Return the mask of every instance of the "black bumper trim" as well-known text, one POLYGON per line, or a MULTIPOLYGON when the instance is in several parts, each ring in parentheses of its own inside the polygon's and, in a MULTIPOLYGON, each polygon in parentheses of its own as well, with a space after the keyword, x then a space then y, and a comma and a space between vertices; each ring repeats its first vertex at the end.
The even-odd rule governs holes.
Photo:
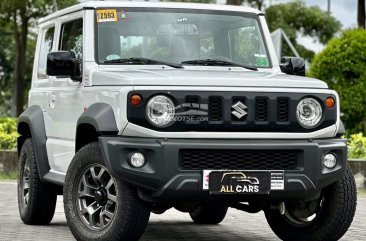
POLYGON ((153 201, 192 201, 217 200, 246 201, 251 199, 266 198, 276 200, 305 199, 315 194, 321 189, 338 180, 344 173, 347 160, 347 152, 346 141, 342 139, 306 140, 210 140, 188 139, 156 139, 114 136, 99 138, 104 154, 107 167, 113 175, 137 187, 142 196, 153 201), (256 195, 213 196, 202 190, 202 170, 182 170, 179 166, 179 150, 187 148, 206 149, 216 149, 281 150, 302 150, 303 156, 298 168, 294 170, 285 170, 285 191, 271 191, 270 195, 256 195), (130 153, 136 151, 143 152, 147 160, 146 165, 138 169, 130 166, 127 159, 130 153), (329 152, 335 153, 339 159, 337 165, 333 170, 328 170, 321 164, 321 157, 329 152))

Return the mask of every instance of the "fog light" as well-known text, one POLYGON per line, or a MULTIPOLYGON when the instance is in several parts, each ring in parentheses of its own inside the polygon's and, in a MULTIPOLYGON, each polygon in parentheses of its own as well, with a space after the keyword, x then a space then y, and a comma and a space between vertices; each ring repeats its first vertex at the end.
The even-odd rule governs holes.
POLYGON ((335 167, 337 163, 336 156, 333 154, 328 154, 324 156, 323 161, 324 166, 328 168, 329 169, 331 169, 335 167))
POLYGON ((139 168, 145 165, 145 158, 143 154, 138 152, 133 153, 130 157, 130 162, 131 166, 136 167, 134 168, 139 168))

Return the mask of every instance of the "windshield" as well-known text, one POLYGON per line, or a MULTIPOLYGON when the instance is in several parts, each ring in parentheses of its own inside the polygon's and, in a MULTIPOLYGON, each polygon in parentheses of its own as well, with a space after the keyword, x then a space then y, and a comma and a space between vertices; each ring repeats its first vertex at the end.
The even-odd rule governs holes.
POLYGON ((100 64, 127 64, 129 61, 115 61, 133 58, 143 58, 153 60, 157 63, 162 62, 177 64, 189 61, 190 65, 202 65, 203 61, 196 60, 211 60, 205 64, 214 62, 216 66, 226 61, 247 66, 266 68, 270 67, 270 61, 256 14, 218 11, 177 9, 160 9, 119 8, 115 9, 96 9, 97 37, 97 59, 100 64), (216 62, 212 60, 222 60, 216 62))

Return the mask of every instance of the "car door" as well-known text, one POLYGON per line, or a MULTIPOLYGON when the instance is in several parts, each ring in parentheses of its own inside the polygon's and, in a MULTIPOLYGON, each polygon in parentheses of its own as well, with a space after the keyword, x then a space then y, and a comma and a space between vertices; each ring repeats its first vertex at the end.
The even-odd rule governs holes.
MULTIPOLYGON (((83 111, 81 103, 81 93, 82 83, 73 81, 70 77, 55 77, 51 82, 51 92, 48 100, 49 102, 47 113, 48 132, 47 135, 47 148, 51 171, 61 172, 65 173, 75 153, 75 137, 77 120, 83 111)), ((67 16, 61 17, 58 24, 58 51, 72 51, 82 64, 83 57, 83 23, 82 12, 78 12, 67 16)))

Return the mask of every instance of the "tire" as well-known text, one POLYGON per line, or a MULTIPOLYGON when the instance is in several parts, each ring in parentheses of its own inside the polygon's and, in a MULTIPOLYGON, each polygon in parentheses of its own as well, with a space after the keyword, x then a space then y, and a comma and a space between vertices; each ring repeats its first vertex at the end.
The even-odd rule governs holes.
POLYGON ((224 219, 227 213, 228 207, 224 206, 216 205, 203 205, 198 207, 193 211, 189 213, 193 221, 197 224, 217 224, 221 223, 224 219))
POLYGON ((148 223, 150 211, 146 204, 139 199, 135 189, 123 182, 113 177, 105 167, 103 158, 99 143, 95 142, 87 145, 80 149, 77 153, 69 166, 65 181, 64 192, 64 206, 66 218, 70 229, 76 240, 89 241, 130 240, 128 241, 138 240, 144 232, 148 223))
POLYGON ((37 165, 37 161, 31 138, 25 140, 20 152, 19 161, 19 174, 17 191, 18 189, 18 204, 20 216, 23 223, 31 225, 45 225, 49 224, 54 216, 57 198, 57 194, 52 184, 45 183, 40 180, 37 165))
POLYGON ((322 190, 322 198, 318 210, 318 213, 313 220, 303 223, 295 221, 289 214, 287 211, 282 216, 279 211, 269 210, 264 211, 269 225, 274 232, 280 239, 285 240, 312 241, 333 241, 338 240, 346 233, 352 222, 356 209, 357 201, 356 186, 352 172, 349 166, 347 166, 345 174, 341 179, 322 190))

